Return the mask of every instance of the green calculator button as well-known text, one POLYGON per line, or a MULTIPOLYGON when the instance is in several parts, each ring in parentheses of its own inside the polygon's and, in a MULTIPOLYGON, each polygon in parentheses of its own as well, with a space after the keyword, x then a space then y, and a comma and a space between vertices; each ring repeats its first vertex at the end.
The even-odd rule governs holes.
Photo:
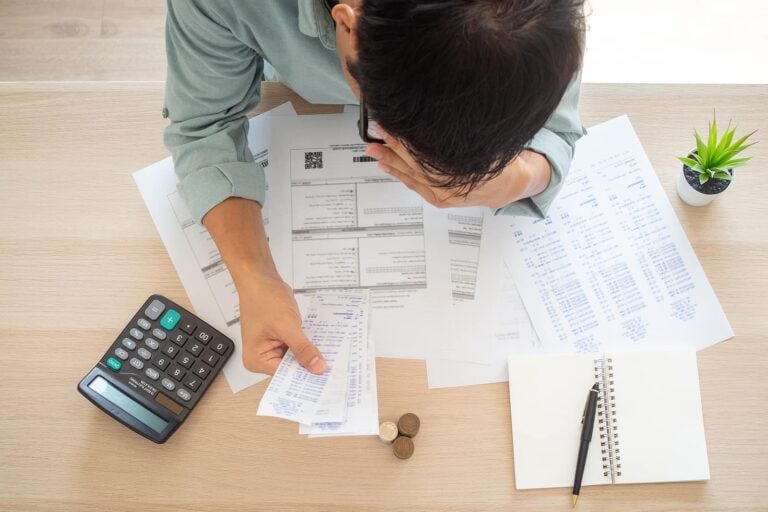
POLYGON ((109 367, 113 370, 115 371, 119 371, 122 367, 122 363, 117 359, 113 357, 109 357, 106 362, 109 367))
POLYGON ((181 317, 180 313, 172 309, 166 310, 166 312, 160 322, 161 327, 169 331, 173 329, 178 323, 181 317))

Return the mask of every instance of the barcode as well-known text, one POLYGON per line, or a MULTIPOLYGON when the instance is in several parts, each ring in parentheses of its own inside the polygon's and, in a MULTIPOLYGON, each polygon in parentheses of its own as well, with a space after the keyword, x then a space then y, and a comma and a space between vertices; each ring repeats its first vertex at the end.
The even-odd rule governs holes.
POLYGON ((305 160, 304 162, 305 166, 305 169, 323 169, 323 154, 320 150, 316 152, 305 152, 304 156, 305 160))
POLYGON ((377 159, 367 156, 353 156, 353 161, 354 163, 363 162, 375 162, 376 160, 377 159))

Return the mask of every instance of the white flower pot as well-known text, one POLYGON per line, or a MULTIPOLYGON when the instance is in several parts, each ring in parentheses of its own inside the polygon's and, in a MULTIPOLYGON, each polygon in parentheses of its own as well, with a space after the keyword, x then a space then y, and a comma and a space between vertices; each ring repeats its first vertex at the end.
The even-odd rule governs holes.
POLYGON ((681 170, 677 184, 677 191, 680 198, 686 203, 691 206, 703 206, 709 204, 718 194, 704 194, 694 189, 686 180, 683 169, 681 170))
MULTIPOLYGON (((705 193, 695 188, 687 179, 685 173, 686 169, 693 173, 685 164, 680 172, 677 184, 677 191, 680 198, 689 205, 694 206, 703 206, 710 203, 730 186, 730 182, 722 180, 711 180, 704 186, 700 188, 709 193, 705 193)), ((728 172, 733 176, 733 169, 728 172)), ((692 175, 690 179, 695 179, 692 175)))

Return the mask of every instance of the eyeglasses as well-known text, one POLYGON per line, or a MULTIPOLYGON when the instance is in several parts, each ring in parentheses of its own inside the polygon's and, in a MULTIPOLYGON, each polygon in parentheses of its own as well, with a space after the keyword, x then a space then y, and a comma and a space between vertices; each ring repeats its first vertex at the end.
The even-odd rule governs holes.
POLYGON ((384 141, 380 138, 376 136, 374 129, 377 123, 369 117, 367 106, 363 95, 361 93, 358 124, 359 134, 362 140, 367 143, 375 143, 384 144, 384 141))

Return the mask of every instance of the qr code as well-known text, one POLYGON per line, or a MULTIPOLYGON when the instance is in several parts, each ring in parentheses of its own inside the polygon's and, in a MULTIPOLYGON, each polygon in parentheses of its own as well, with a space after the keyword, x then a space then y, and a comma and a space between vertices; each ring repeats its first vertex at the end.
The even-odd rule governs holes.
POLYGON ((305 152, 304 161, 305 169, 323 169, 323 154, 320 150, 316 152, 305 152))

